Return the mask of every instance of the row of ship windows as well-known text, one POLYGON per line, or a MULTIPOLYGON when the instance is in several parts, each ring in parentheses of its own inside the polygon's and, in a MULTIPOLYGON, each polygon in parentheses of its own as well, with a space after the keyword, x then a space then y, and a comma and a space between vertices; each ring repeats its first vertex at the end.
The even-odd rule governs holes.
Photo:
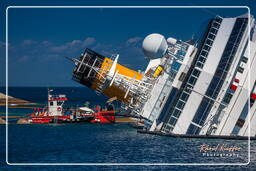
MULTIPOLYGON (((195 84, 200 73, 200 71, 196 69, 193 69, 192 74, 190 77, 184 90, 180 96, 180 98, 176 104, 176 105, 171 115, 170 119, 167 124, 165 129, 173 130, 174 127, 180 115, 191 92, 191 90, 195 84)), ((196 64, 197 67, 202 68, 206 59, 207 56, 215 38, 217 33, 220 26, 220 22, 216 22, 216 20, 212 23, 210 31, 207 36, 207 38, 200 53, 199 59, 198 60, 196 64)), ((182 80, 183 81, 185 77, 185 74, 181 74, 182 80)))
MULTIPOLYGON (((228 105, 230 101, 233 96, 234 93, 235 92, 229 89, 224 97, 223 102, 224 103, 227 105, 227 103, 228 105)), ((248 59, 247 57, 243 56, 242 55, 241 62, 247 63, 248 59)), ((238 66, 237 71, 241 73, 243 73, 244 70, 245 69, 240 66, 238 66)))
MULTIPOLYGON (((181 111, 184 108, 185 104, 188 99, 192 89, 196 82, 196 81, 198 78, 201 72, 202 71, 200 71, 196 69, 195 68, 192 72, 192 74, 189 79, 187 83, 189 85, 184 90, 180 96, 180 98, 176 106, 176 108, 180 109, 181 111)), ((173 114, 174 115, 176 111, 174 111, 173 114)))
POLYGON ((208 32, 207 38, 201 52, 198 60, 196 64, 197 67, 202 68, 203 68, 203 66, 205 62, 212 45, 217 33, 220 26, 220 23, 219 23, 215 21, 214 23, 213 21, 212 28, 210 30, 209 34, 208 32))

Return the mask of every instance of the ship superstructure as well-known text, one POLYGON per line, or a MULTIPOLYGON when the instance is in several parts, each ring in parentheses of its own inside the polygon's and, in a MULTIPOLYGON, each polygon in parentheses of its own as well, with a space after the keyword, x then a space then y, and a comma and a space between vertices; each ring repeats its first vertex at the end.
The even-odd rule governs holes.
POLYGON ((256 107, 255 103, 256 95, 256 90, 255 85, 256 75, 251 73, 256 73, 256 28, 254 18, 246 15, 230 18, 224 18, 217 16, 210 20, 205 32, 197 45, 192 41, 183 41, 172 38, 165 39, 161 34, 152 34, 147 36, 144 40, 142 45, 145 56, 151 60, 144 72, 138 72, 130 69, 118 64, 118 55, 107 58, 87 48, 78 60, 74 58, 70 59, 76 63, 76 67, 73 72, 73 79, 78 82, 92 89, 98 93, 103 94, 111 98, 114 97, 125 105, 125 110, 132 115, 137 115, 145 119, 145 127, 151 131, 159 131, 167 133, 201 135, 232 135, 249 136, 249 121, 251 124, 250 136, 255 136, 256 132, 256 107))

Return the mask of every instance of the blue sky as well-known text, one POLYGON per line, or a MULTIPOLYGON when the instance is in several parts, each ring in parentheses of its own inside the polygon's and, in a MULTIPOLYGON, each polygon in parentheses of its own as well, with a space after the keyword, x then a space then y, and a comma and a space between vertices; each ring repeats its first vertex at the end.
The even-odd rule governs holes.
MULTIPOLYGON (((8 10, 9 54, 9 86, 79 86, 79 84, 71 80, 73 65, 62 56, 78 57, 84 48, 88 47, 106 56, 116 53, 120 54, 119 62, 133 69, 144 69, 148 62, 143 55, 141 48, 141 44, 144 37, 151 33, 158 33, 162 34, 166 37, 174 37, 178 39, 185 40, 190 39, 193 33, 197 39, 202 33, 209 19, 217 15, 225 17, 234 17, 246 13, 248 9, 184 9, 180 8, 160 9, 155 8, 149 9, 136 9, 132 8, 128 9, 110 9, 102 8, 90 9, 86 8, 80 9, 44 9, 12 8, 8 10)), ((12 3, 1 4, 1 10, 10 5, 106 5, 105 2, 92 4, 78 3, 81 1, 76 1, 76 4, 71 4, 70 1, 37 1, 37 3, 30 1, 24 1, 21 3, 13 0, 12 3)), ((173 1, 167 5, 250 5, 252 12, 255 16, 255 10, 251 3, 243 4, 241 0, 236 4, 231 4, 224 1, 218 4, 198 4, 188 3, 184 1, 173 1)), ((4 85, 4 72, 5 54, 4 49, 5 43, 5 37, 1 35, 0 44, 0 50, 1 74, 0 85, 4 85)), ((155 4, 155 1, 146 1, 153 5, 163 5, 161 4, 155 4)), ((4 22, 4 16, 1 12, 0 21, 4 22)), ((114 5, 132 5, 124 2, 114 5)), ((109 1, 109 5, 113 5, 115 1, 109 1)), ((133 5, 147 5, 142 3, 133 5)))

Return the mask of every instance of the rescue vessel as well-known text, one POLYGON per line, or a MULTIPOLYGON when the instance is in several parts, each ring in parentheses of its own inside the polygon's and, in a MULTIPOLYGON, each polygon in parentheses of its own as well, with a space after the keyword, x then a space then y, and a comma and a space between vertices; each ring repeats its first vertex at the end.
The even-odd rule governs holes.
POLYGON ((39 124, 46 123, 79 123, 83 122, 88 123, 114 123, 115 121, 115 113, 114 108, 112 104, 107 104, 105 108, 101 108, 99 105, 95 107, 95 110, 91 109, 87 107, 73 108, 75 109, 68 108, 64 108, 64 103, 69 99, 64 95, 53 95, 49 93, 53 90, 48 90, 48 103, 46 107, 44 108, 34 108, 34 112, 30 114, 26 115, 25 114, 19 122, 22 123, 41 123, 39 124))

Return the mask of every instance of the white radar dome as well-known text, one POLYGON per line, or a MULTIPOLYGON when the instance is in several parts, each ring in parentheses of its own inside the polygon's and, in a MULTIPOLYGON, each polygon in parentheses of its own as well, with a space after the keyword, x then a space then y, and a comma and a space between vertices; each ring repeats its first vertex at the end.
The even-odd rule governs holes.
POLYGON ((150 59, 160 58, 161 57, 165 54, 168 47, 167 43, 163 35, 155 33, 147 36, 143 41, 142 46, 144 54, 144 55, 150 59))
POLYGON ((175 38, 169 37, 167 40, 168 45, 169 44, 174 44, 172 45, 176 44, 177 40, 175 38))

